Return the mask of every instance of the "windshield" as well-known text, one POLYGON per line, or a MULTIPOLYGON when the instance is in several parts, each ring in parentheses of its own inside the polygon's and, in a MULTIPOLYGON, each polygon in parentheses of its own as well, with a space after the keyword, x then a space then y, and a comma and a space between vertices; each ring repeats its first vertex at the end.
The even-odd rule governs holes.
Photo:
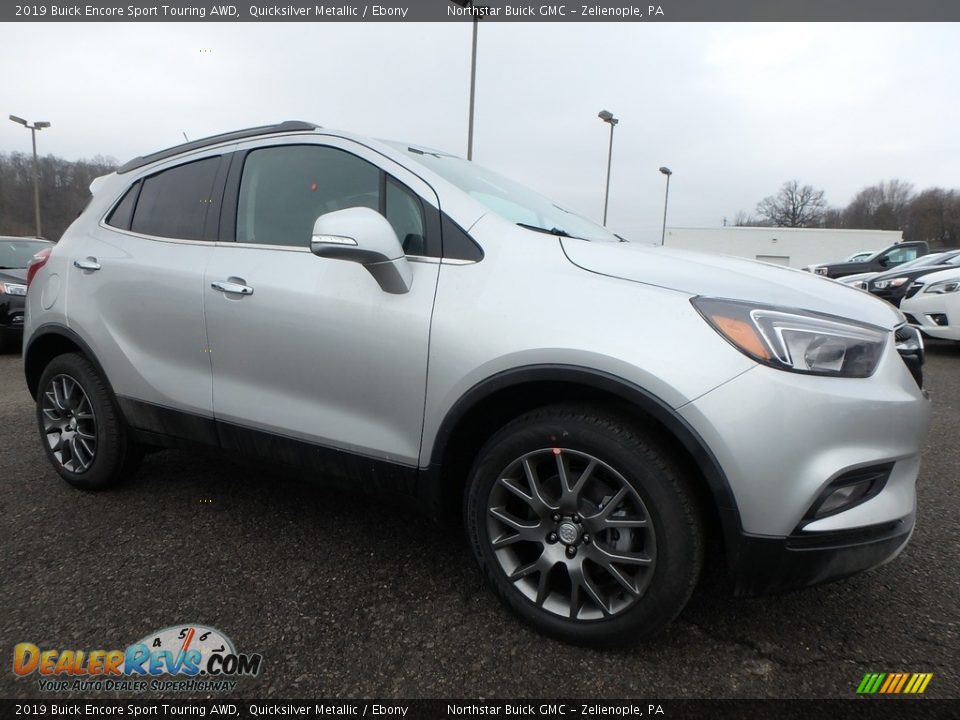
POLYGON ((50 247, 50 243, 42 241, 27 241, 18 239, 0 238, 0 269, 21 269, 25 268, 35 253, 42 249, 50 247))
POLYGON ((393 143, 394 147, 402 150, 433 171, 509 222, 531 229, 549 232, 558 235, 598 241, 619 242, 620 238, 599 225, 560 206, 526 187, 464 159, 438 152, 413 148, 400 144, 393 143))

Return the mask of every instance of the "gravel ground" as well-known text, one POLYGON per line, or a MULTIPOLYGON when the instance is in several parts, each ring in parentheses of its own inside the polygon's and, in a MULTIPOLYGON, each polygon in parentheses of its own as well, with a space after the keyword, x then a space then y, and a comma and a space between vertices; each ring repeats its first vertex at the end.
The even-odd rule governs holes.
POLYGON ((395 508, 324 488, 303 477, 279 476, 211 454, 166 451, 149 456, 136 479, 112 491, 94 494, 77 491, 60 481, 43 457, 18 355, 0 355, 0 425, 4 441, 0 456, 0 648, 6 657, 0 676, 0 698, 41 697, 35 680, 18 680, 9 669, 14 644, 22 642, 57 648, 123 648, 154 630, 183 623, 203 623, 223 630, 242 652, 262 652, 265 666, 258 677, 242 681, 234 694, 241 697, 577 697, 850 698, 865 672, 897 671, 934 672, 927 697, 958 698, 960 556, 957 419, 960 408, 960 345, 930 342, 926 382, 934 397, 934 416, 919 484, 919 522, 911 544, 895 562, 842 582, 777 597, 735 599, 726 594, 718 568, 711 569, 682 616, 658 639, 625 651, 590 651, 547 640, 518 623, 485 588, 458 530, 442 530, 395 508))

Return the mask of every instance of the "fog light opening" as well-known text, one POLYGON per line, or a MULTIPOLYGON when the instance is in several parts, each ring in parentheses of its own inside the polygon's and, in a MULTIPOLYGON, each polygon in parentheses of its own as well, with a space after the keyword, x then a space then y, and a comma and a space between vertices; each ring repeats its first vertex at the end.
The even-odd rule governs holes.
POLYGON ((878 495, 884 487, 893 467, 893 462, 887 464, 854 470, 837 477, 824 489, 805 515, 804 524, 848 510, 878 495))
POLYGON ((931 313, 926 315, 935 325, 942 326, 948 326, 948 319, 946 314, 942 313, 931 313))

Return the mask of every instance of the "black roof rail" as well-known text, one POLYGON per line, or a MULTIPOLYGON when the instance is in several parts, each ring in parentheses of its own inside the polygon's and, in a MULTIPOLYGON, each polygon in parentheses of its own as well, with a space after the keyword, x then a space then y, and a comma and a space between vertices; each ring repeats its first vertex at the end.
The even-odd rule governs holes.
POLYGON ((119 175, 155 162, 175 156, 179 154, 224 142, 234 141, 257 136, 285 132, 314 130, 321 127, 313 123, 302 121, 285 121, 278 124, 261 126, 233 131, 191 141, 178 145, 144 156, 139 156, 125 163, 116 171, 119 175))

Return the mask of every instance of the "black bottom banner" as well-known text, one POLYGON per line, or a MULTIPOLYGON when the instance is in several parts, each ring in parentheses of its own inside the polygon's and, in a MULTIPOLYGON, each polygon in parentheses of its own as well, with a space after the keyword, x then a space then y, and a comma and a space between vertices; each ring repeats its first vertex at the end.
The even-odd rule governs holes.
POLYGON ((62 718, 66 717, 131 718, 209 717, 218 718, 463 718, 484 717, 507 718, 614 718, 729 719, 814 720, 870 720, 882 718, 960 718, 960 700, 914 699, 862 699, 845 700, 577 700, 329 700, 82 700, 30 701, 0 700, 0 718, 62 718))

